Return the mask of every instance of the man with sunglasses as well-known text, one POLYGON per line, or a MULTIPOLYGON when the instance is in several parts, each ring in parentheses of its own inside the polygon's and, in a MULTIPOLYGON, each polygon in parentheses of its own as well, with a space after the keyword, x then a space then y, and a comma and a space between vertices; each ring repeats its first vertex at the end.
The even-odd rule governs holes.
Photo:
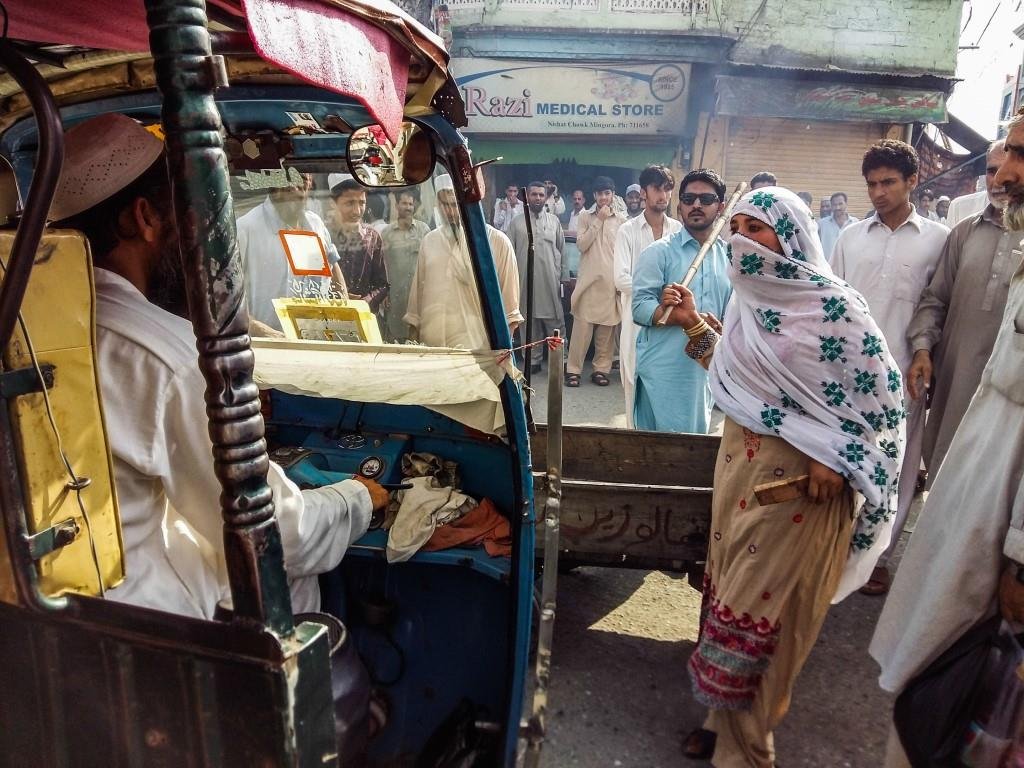
MULTIPOLYGON (((656 316, 665 287, 682 280, 701 246, 708 240, 713 222, 722 210, 726 184, 714 170, 698 169, 688 173, 682 180, 679 209, 684 228, 652 244, 640 253, 632 278, 632 319, 640 326, 636 342, 636 375, 633 416, 636 429, 672 432, 707 433, 710 421, 712 399, 706 371, 679 351, 688 341, 673 313, 666 325, 656 325, 656 316)), ((726 244, 719 238, 711 248, 690 286, 698 305, 719 318, 723 317, 732 291, 727 274, 726 244)))

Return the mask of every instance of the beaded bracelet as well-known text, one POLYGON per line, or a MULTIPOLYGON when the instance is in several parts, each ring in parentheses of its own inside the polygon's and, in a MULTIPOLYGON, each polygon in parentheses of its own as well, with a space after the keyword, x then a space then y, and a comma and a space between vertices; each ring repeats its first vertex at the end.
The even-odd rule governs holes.
POLYGON ((714 348, 720 338, 718 334, 709 329, 698 338, 691 338, 685 349, 685 353, 692 359, 699 362, 705 358, 714 348))

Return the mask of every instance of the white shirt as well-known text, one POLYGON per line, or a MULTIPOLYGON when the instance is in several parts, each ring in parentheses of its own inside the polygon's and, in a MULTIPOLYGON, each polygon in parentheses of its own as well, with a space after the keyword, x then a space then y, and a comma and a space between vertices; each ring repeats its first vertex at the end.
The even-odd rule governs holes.
MULTIPOLYGON (((507 233, 513 219, 517 216, 522 214, 524 209, 521 201, 517 200, 514 206, 509 206, 507 198, 503 198, 495 202, 493 218, 493 226, 504 233, 507 233)), ((440 219, 438 223, 443 223, 440 219)))
POLYGON ((582 209, 579 211, 573 210, 570 215, 565 231, 570 234, 575 235, 577 232, 579 215, 586 209, 582 209))
POLYGON ((830 262, 835 273, 863 295, 868 303, 871 314, 884 334, 889 350, 899 365, 902 373, 906 375, 913 353, 906 333, 923 291, 931 279, 950 231, 946 226, 921 216, 915 210, 894 232, 875 215, 844 229, 838 239, 830 262))
POLYGON ((842 226, 838 225, 833 216, 825 217, 818 222, 818 229, 825 259, 829 260, 834 249, 835 244, 842 230, 860 220, 857 218, 848 214, 846 223, 842 226))
POLYGON ((946 218, 946 224, 951 228, 967 218, 981 214, 987 206, 989 202, 987 189, 981 191, 958 197, 951 201, 946 218))
MULTIPOLYGON (((457 244, 452 238, 451 228, 446 224, 427 234, 422 240, 404 322, 415 328, 418 341, 429 346, 461 348, 476 350, 489 348, 490 344, 483 321, 482 305, 463 232, 460 227, 457 244)), ((520 280, 514 249, 508 237, 493 227, 487 225, 487 232, 508 324, 523 322, 519 307, 520 280)))
MULTIPOLYGON (((632 321, 632 285, 633 273, 642 251, 654 242, 654 232, 645 215, 642 214, 623 223, 617 231, 613 258, 613 282, 619 293, 620 312, 622 318, 619 349, 621 373, 628 382, 635 383, 636 361, 636 337, 640 326, 632 321)), ((664 215, 662 237, 670 236, 684 227, 681 222, 664 215)), ((627 425, 632 427, 632 412, 627 412, 627 425)), ((631 401, 627 407, 632 408, 631 401)))
MULTIPOLYGON (((618 229, 614 252, 614 268, 613 278, 616 289, 625 296, 632 296, 632 277, 637 259, 642 251, 654 242, 654 232, 644 214, 624 222, 618 229)), ((667 237, 681 230, 683 226, 681 222, 665 215, 661 237, 667 237)), ((632 314, 630 310, 627 316, 632 314)))
POLYGON ((544 207, 545 211, 556 216, 561 216, 565 210, 565 204, 564 199, 560 195, 557 199, 549 198, 544 207))
MULTIPOLYGON (((295 229, 284 223, 269 198, 237 220, 238 245, 243 264, 246 296, 250 317, 278 330, 282 328, 272 302, 274 298, 295 297, 315 290, 325 296, 330 290, 332 277, 310 276, 298 277, 291 272, 280 236, 280 231, 295 229)), ((339 256, 323 220, 316 214, 307 210, 304 214, 305 221, 301 227, 317 234, 326 248, 329 266, 339 262, 339 256)))
MULTIPOLYGON (((95 268, 98 372, 122 524, 126 561, 126 580, 106 595, 109 599, 195 617, 212 618, 218 600, 230 596, 224 560, 219 483, 214 472, 204 396, 205 383, 198 368, 195 336, 190 323, 151 304, 132 284, 115 273, 95 268)), ((295 612, 318 610, 320 597, 315 575, 336 567, 351 542, 366 532, 372 510, 367 488, 352 480, 302 493, 272 461, 267 479, 272 488, 295 612)))

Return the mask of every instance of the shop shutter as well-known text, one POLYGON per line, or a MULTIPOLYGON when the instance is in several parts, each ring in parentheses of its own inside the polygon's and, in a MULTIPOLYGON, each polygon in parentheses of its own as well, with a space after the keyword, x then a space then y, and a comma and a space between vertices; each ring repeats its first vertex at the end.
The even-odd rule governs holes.
POLYGON ((812 193, 814 214, 818 212, 819 200, 841 190, 849 195, 849 212, 861 219, 871 206, 860 170, 863 153, 870 145, 884 136, 885 126, 876 123, 819 121, 772 118, 749 118, 730 117, 729 121, 728 140, 725 150, 724 174, 730 189, 741 180, 748 180, 759 171, 769 171, 775 174, 781 185, 795 192, 806 191, 812 193))

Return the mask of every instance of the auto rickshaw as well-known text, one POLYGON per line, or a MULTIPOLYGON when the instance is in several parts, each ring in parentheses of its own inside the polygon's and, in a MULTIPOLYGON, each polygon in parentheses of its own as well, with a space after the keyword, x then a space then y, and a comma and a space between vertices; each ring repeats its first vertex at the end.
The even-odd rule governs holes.
POLYGON ((528 764, 536 764, 543 736, 556 570, 559 486, 558 376, 549 395, 546 580, 540 599, 536 699, 522 723, 535 593, 533 479, 521 386, 509 363, 512 344, 479 201, 484 193, 459 127, 466 122, 441 41, 386 0, 144 0, 39 3, 6 0, 0 51, 0 254, 4 263, 0 299, 0 517, 0 764, 13 766, 186 765, 231 766, 511 766, 524 745, 528 764), (109 111, 127 115, 165 139, 191 319, 195 331, 221 496, 231 606, 213 620, 189 618, 103 599, 125 576, 114 477, 99 394, 90 254, 82 233, 51 228, 47 216, 61 170, 64 129, 109 111), (390 344, 362 302, 302 293, 280 298, 289 338, 252 341, 235 223, 271 189, 308 178, 321 192, 334 173, 348 173, 367 189, 422 187, 425 200, 443 171, 453 179, 490 350, 457 350, 390 344), (266 479, 268 449, 300 487, 358 474, 400 485, 409 455, 433 455, 475 499, 488 499, 508 525, 507 556, 468 546, 417 552, 403 562, 387 561, 387 530, 371 530, 320 583, 326 622, 293 618, 279 532, 266 479), (356 762, 338 751, 332 702, 332 654, 343 646, 360 655, 381 705, 380 728, 356 762))

